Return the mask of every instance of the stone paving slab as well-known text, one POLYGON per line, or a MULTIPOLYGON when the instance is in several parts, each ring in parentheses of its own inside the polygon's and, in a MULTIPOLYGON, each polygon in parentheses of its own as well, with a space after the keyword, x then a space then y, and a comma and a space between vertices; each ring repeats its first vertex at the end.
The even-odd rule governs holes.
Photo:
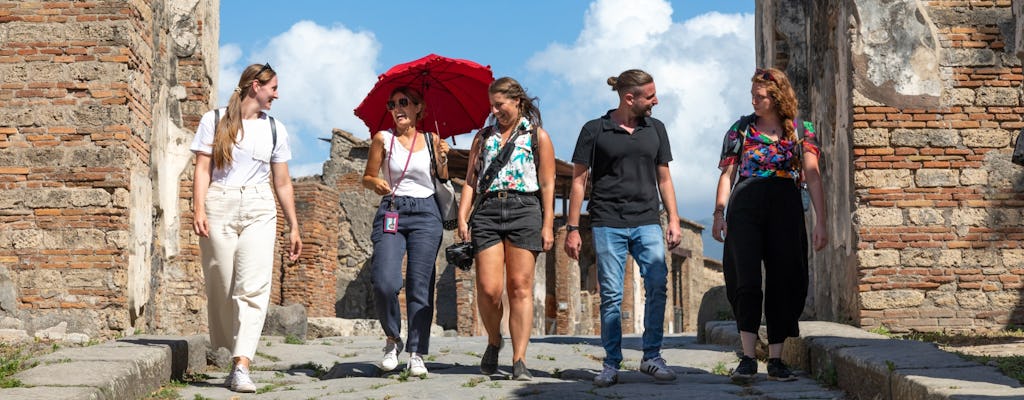
POLYGON ((511 344, 507 342, 501 354, 499 372, 490 376, 480 374, 478 364, 487 340, 481 337, 435 337, 431 339, 431 351, 424 359, 430 372, 427 378, 407 377, 403 372, 407 354, 401 355, 399 370, 383 374, 378 367, 384 342, 383 337, 329 338, 311 340, 302 345, 286 344, 278 337, 263 337, 253 364, 253 377, 262 394, 236 394, 220 386, 228 371, 207 370, 207 378, 179 390, 180 398, 241 399, 505 399, 517 398, 570 400, 579 399, 651 398, 658 399, 698 398, 703 400, 724 399, 844 399, 845 393, 826 388, 816 381, 803 376, 795 382, 770 382, 762 378, 748 385, 733 384, 726 374, 738 361, 733 348, 695 343, 695 335, 667 336, 663 348, 663 356, 678 375, 677 381, 661 383, 637 371, 642 354, 640 337, 624 337, 624 369, 620 374, 620 383, 608 388, 597 388, 591 382, 601 367, 604 352, 597 337, 535 337, 531 341, 526 360, 535 380, 528 382, 510 381, 511 344))
POLYGON ((100 394, 100 389, 91 387, 44 387, 2 389, 0 392, 3 400, 38 400, 42 399, 53 400, 100 400, 105 398, 100 394))
MULTIPOLYGON (((800 322, 801 338, 787 340, 783 356, 784 361, 805 371, 825 382, 832 382, 855 398, 872 399, 944 400, 949 399, 1024 399, 1024 389, 1017 381, 1006 376, 993 367, 985 366, 944 351, 934 344, 909 340, 895 340, 845 325, 825 322, 800 322)), ((734 321, 717 321, 707 323, 708 339, 731 344, 739 340, 734 321)))

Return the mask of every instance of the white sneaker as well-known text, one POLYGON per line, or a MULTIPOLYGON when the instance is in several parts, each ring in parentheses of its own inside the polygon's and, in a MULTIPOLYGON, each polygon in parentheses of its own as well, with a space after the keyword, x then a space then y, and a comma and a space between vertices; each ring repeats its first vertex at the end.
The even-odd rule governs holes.
POLYGON ((410 375, 420 377, 427 375, 428 371, 423 360, 419 354, 415 353, 411 353, 407 366, 410 373, 410 375))
POLYGON ((256 392, 256 386, 249 375, 249 371, 240 366, 236 366, 228 378, 230 390, 241 393, 252 393, 256 392))
POLYGON ((641 364, 639 370, 644 373, 651 376, 660 381, 671 381, 676 379, 676 374, 666 364, 664 359, 660 357, 644 360, 641 364))
POLYGON ((381 369, 385 372, 394 370, 399 365, 398 355, 404 347, 402 341, 398 339, 390 339, 389 337, 383 350, 384 352, 384 356, 381 363, 381 369))

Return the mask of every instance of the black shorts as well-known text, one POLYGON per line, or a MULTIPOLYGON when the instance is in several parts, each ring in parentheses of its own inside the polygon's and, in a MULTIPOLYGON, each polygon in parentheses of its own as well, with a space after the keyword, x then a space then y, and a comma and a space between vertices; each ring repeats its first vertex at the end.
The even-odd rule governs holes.
POLYGON ((542 251, 542 239, 541 235, 542 219, 542 212, 539 199, 534 193, 510 192, 487 193, 470 223, 472 240, 477 252, 481 251, 506 239, 516 247, 537 252, 542 251))

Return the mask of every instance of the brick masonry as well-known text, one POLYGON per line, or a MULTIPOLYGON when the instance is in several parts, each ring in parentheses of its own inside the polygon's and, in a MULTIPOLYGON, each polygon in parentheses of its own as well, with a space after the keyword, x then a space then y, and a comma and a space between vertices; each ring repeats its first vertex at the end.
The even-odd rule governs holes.
POLYGON ((1024 127, 1021 85, 1024 75, 1014 49, 1014 8, 1022 9, 1022 2, 998 1, 852 2, 827 1, 806 6, 796 1, 774 1, 759 5, 759 19, 764 20, 758 56, 762 64, 780 66, 794 77, 805 115, 818 126, 826 156, 822 163, 830 214, 831 247, 814 255, 815 308, 818 317, 869 328, 883 326, 897 332, 916 331, 975 332, 1001 329, 1024 323, 1021 287, 1024 230, 1021 226, 1022 190, 1021 169, 1008 161, 1018 130, 1024 127), (803 25, 818 21, 854 21, 849 25, 814 24, 806 37, 785 24, 784 14, 803 25))
MULTIPOLYGON (((0 1, 0 179, 5 194, 0 202, 0 315, 14 316, 29 332, 69 321, 69 331, 101 336, 129 333, 133 330, 194 324, 202 303, 193 247, 181 246, 175 225, 174 236, 162 237, 161 224, 177 221, 177 209, 187 193, 170 197, 175 216, 170 221, 152 210, 161 200, 152 194, 160 188, 149 168, 155 161, 153 149, 166 137, 168 115, 175 112, 174 127, 193 127, 199 116, 188 111, 208 108, 211 81, 207 73, 210 39, 216 44, 216 35, 203 30, 203 17, 216 18, 209 1, 180 2, 96 1, 0 1), (172 269, 150 259, 162 257, 167 242, 177 252, 172 269), (158 316, 153 307, 180 313, 180 317, 158 316), (172 20, 182 22, 171 29, 164 28, 172 20)), ((168 183, 178 192, 179 176, 172 176, 168 183)))

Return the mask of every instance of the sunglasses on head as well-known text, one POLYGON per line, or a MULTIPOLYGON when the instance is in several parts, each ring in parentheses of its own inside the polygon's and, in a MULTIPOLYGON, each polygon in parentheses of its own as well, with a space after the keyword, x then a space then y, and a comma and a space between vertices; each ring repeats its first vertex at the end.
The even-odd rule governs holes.
MULTIPOLYGON (((392 100, 387 101, 386 105, 388 110, 395 110, 396 106, 405 107, 409 106, 410 102, 409 98, 400 98, 397 102, 392 100)), ((419 105, 416 101, 411 103, 415 105, 419 105)))
POLYGON ((257 76, 263 73, 264 71, 269 70, 273 71, 272 67, 270 66, 269 62, 267 63, 265 63, 257 73, 257 76))
POLYGON ((756 74, 760 74, 760 76, 762 79, 778 83, 777 82, 769 70, 758 68, 755 71, 756 74))

